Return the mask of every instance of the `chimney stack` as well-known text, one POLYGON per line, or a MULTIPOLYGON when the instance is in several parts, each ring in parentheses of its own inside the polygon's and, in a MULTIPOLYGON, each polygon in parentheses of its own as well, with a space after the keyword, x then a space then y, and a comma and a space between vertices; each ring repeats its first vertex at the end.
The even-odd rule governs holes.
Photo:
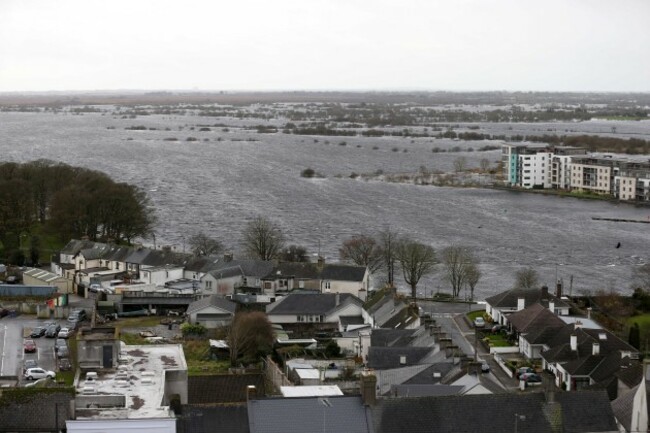
POLYGON ((577 351, 577 335, 573 334, 570 337, 570 347, 572 351, 577 351))
POLYGON ((374 406, 376 403, 376 391, 377 377, 371 372, 363 371, 360 377, 360 384, 362 401, 365 406, 374 406))
POLYGON ((322 256, 318 256, 317 262, 317 266, 320 271, 322 271, 324 267, 325 263, 325 258, 322 256))
POLYGON ((592 346, 592 355, 596 356, 600 354, 600 347, 599 343, 595 342, 594 342, 592 346))
POLYGON ((256 398, 257 394, 256 386, 252 385, 248 385, 246 391, 246 397, 247 401, 251 400, 256 398))
POLYGON ((337 292, 335 295, 335 302, 336 306, 339 306, 340 304, 340 293, 337 292))
POLYGON ((556 297, 559 299, 561 299, 562 295, 562 282, 558 280, 556 286, 556 297))
POLYGON ((587 319, 590 319, 591 317, 591 313, 592 309, 593 308, 589 307, 587 309, 587 319))
POLYGON ((518 298, 517 303, 517 311, 521 311, 521 310, 525 309, 525 298, 518 298))
POLYGON ((549 304, 549 310, 553 313, 555 314, 555 303, 552 301, 550 301, 549 304))
POLYGON ((542 299, 544 299, 548 298, 549 291, 548 290, 548 286, 544 285, 541 287, 542 299))
POLYGON ((581 321, 580 320, 576 320, 574 325, 575 329, 579 329, 582 328, 582 324, 583 325, 581 321))
POLYGON ((233 259, 233 254, 231 253, 224 253, 224 254, 223 258, 224 262, 231 262, 233 259))

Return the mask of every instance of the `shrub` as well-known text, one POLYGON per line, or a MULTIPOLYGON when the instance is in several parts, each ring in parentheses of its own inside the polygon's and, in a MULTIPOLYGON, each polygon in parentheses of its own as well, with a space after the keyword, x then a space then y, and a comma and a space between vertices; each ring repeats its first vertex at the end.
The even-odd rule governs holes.
POLYGON ((205 334, 207 330, 206 329, 203 325, 199 324, 197 324, 183 323, 180 328, 183 335, 184 336, 192 335, 197 336, 201 336, 205 334))
POLYGON ((316 173, 315 172, 312 168, 305 168, 301 173, 301 177, 308 178, 312 178, 314 177, 316 173))

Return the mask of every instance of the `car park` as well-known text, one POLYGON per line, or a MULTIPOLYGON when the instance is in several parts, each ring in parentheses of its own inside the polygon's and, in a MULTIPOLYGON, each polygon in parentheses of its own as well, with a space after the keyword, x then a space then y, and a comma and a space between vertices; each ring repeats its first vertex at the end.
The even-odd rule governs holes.
POLYGON ((60 338, 66 339, 70 337, 74 331, 71 329, 67 327, 62 327, 58 333, 57 338, 62 339, 60 338))
POLYGON ((477 328, 482 328, 485 326, 485 322, 484 318, 480 317, 476 317, 474 320, 474 326, 477 328))
POLYGON ((33 353, 37 351, 36 345, 34 341, 30 339, 26 339, 28 340, 25 340, 23 345, 24 347, 24 352, 29 353, 33 353))
POLYGON ((47 329, 45 333, 45 337, 50 338, 56 338, 61 328, 61 326, 57 324, 51 324, 47 329))
POLYGON ((41 326, 37 326, 39 327, 35 327, 30 334, 30 337, 35 338, 39 338, 43 336, 46 332, 46 328, 41 326))
POLYGON ((52 371, 45 370, 39 367, 34 368, 30 368, 25 371, 24 377, 29 380, 48 378, 54 379, 56 377, 56 373, 52 371))

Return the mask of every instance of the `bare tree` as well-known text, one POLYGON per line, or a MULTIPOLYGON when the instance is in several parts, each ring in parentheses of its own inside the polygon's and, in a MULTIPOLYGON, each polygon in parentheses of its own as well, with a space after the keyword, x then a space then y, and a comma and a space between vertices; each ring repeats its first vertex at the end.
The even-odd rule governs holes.
POLYGON ((205 233, 200 232, 190 237, 189 242, 190 247, 192 252, 195 256, 204 256, 214 254, 220 254, 223 250, 223 245, 219 240, 208 237, 205 233))
POLYGON ((444 263, 446 272, 446 278, 450 283, 452 287, 452 297, 458 297, 462 288, 468 283, 468 272, 472 266, 475 268, 475 260, 473 255, 468 248, 461 246, 453 245, 442 250, 442 262, 444 263))
POLYGON ((251 312, 241 312, 236 314, 230 327, 227 338, 230 351, 230 361, 232 366, 236 365, 239 358, 242 357, 252 361, 255 357, 270 353, 273 345, 274 337, 272 326, 265 313, 257 311, 251 312))
POLYGON ((387 229, 379 233, 378 237, 382 254, 382 260, 383 262, 382 267, 387 271, 387 285, 394 288, 395 263, 396 261, 396 250, 398 242, 398 238, 396 233, 387 228, 387 229))
POLYGON ((284 236, 278 227, 266 218, 259 216, 252 221, 248 223, 244 233, 244 246, 249 256, 263 260, 271 260, 278 257, 285 243, 284 236))
POLYGON ((481 276, 481 272, 478 266, 478 260, 475 260, 475 262, 468 265, 466 272, 466 283, 470 290, 470 300, 473 301, 474 299, 474 291, 477 284, 481 276))
POLYGON ((341 260, 352 263, 359 266, 366 266, 372 274, 383 267, 383 255, 381 247, 374 238, 364 235, 358 235, 344 241, 342 246, 339 250, 341 260))
POLYGON ((453 165, 454 163, 454 168, 456 172, 462 172, 466 170, 467 165, 467 161, 465 157, 463 156, 462 156, 455 159, 453 165))
POLYGON ((305 247, 297 245, 290 245, 285 248, 279 253, 279 257, 280 261, 287 262, 309 262, 309 258, 307 250, 305 247))
POLYGON ((537 287, 539 283, 539 277, 537 271, 530 267, 527 267, 516 272, 515 277, 515 289, 529 289, 537 287))
POLYGON ((418 283, 422 276, 431 272, 437 263, 434 249, 429 246, 412 240, 404 239, 399 242, 396 249, 395 256, 400 265, 405 282, 411 287, 411 296, 416 299, 416 288, 418 283))
POLYGON ((486 158, 484 158, 480 160, 480 167, 482 172, 488 172, 490 167, 490 161, 486 158))

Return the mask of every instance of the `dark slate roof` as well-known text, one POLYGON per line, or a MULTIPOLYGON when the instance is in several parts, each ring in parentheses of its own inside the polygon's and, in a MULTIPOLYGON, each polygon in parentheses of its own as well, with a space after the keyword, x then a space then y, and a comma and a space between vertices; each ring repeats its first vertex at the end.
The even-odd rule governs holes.
POLYGON ((415 375, 402 384, 433 384, 440 383, 445 376, 454 369, 455 365, 451 362, 442 362, 433 364, 426 369, 415 375), (440 373, 439 377, 434 376, 434 373, 440 373))
POLYGON ((631 431, 631 425, 634 406, 633 402, 636 394, 638 392, 639 384, 637 386, 623 393, 611 403, 613 411, 617 419, 623 426, 627 432, 631 431))
POLYGON ((577 391, 575 392, 555 392, 555 398, 562 408, 562 425, 564 433, 617 431, 617 428, 612 409, 607 393, 604 391, 577 391))
POLYGON ((11 389, 3 390, 3 403, 0 407, 0 431, 51 431, 58 421, 58 429, 65 428, 65 421, 72 418, 70 411, 70 402, 75 398, 72 393, 52 391, 52 388, 43 393, 39 388, 26 389, 22 388, 14 391, 20 394, 19 402, 13 402, 11 394, 15 392, 11 389))
POLYGON ((246 402, 246 392, 249 385, 255 386, 258 397, 265 395, 265 379, 263 374, 239 374, 237 375, 225 374, 223 375, 188 376, 188 404, 199 404, 203 405, 212 404, 235 403, 246 402))
POLYGON ((140 262, 134 262, 145 266, 154 267, 158 267, 168 265, 174 265, 181 266, 191 255, 172 251, 160 250, 147 250, 150 252, 145 255, 140 262))
POLYGON ((215 307, 224 310, 233 314, 236 312, 236 308, 237 304, 229 300, 218 295, 212 295, 193 302, 188 306, 187 311, 188 314, 209 307, 215 307))
POLYGON ((572 323, 558 329, 553 337, 546 343, 550 348, 549 350, 542 352, 541 356, 548 362, 565 362, 592 355, 593 343, 599 343, 601 355, 608 355, 613 352, 618 351, 628 351, 632 353, 638 353, 638 350, 634 348, 607 330, 601 329, 588 329, 576 326, 572 323), (570 346, 570 335, 575 334, 577 338, 578 347, 578 351, 571 351, 570 346))
POLYGON ((181 414, 177 416, 177 432, 180 433, 250 433, 248 426, 248 411, 246 405, 240 404, 241 405, 203 406, 183 405, 181 414))
POLYGON ((228 278, 236 276, 245 276, 244 272, 240 266, 230 266, 228 267, 219 269, 208 272, 208 274, 212 276, 217 279, 228 278))
POLYGON ((96 244, 95 247, 82 249, 78 254, 82 255, 86 260, 94 260, 103 257, 104 253, 109 249, 108 246, 101 244, 96 244))
POLYGON ((627 369, 639 364, 638 361, 632 360, 628 357, 623 357, 619 351, 614 351, 607 355, 599 365, 594 370, 591 374, 591 377, 594 381, 599 382, 613 376, 622 369, 627 369))
POLYGON ((435 349, 431 347, 373 347, 371 346, 368 351, 368 358, 367 367, 377 369, 388 369, 420 364, 422 360, 435 349), (401 363, 401 357, 405 357, 405 363, 401 363))
POLYGON ((372 419, 369 409, 363 405, 360 396, 336 396, 334 397, 282 398, 274 398, 249 401, 248 406, 249 427, 251 433, 298 433, 323 432, 368 433, 373 432, 372 419))
POLYGON ((617 378, 627 386, 631 388, 637 385, 644 378, 643 373, 644 371, 643 364, 637 363, 627 368, 623 368, 616 373, 617 378))
POLYGON ((93 241, 83 240, 77 240, 73 239, 66 244, 60 252, 62 254, 71 255, 75 255, 83 249, 91 248, 97 243, 93 241))
POLYGON ((371 347, 407 346, 414 340, 416 331, 408 329, 407 330, 397 329, 388 329, 376 328, 378 329, 373 329, 370 338, 371 342, 370 343, 371 347))
POLYGON ((405 306, 393 315, 387 320, 381 324, 382 327, 389 328, 405 328, 412 325, 419 317, 417 313, 409 308, 408 306, 405 306))
POLYGON ((542 329, 538 329, 528 333, 523 337, 531 344, 546 344, 556 336, 558 328, 544 328, 542 329))
POLYGON ((366 267, 334 264, 326 264, 320 274, 320 278, 324 280, 347 281, 352 281, 359 282, 363 281, 366 271, 366 267))
POLYGON ((400 385, 392 385, 389 392, 391 397, 413 397, 436 396, 445 396, 458 395, 463 390, 464 386, 457 385, 457 386, 452 385, 430 384, 404 384, 400 385))
MULTIPOLYGON (((567 363, 562 366, 569 374, 576 376, 589 376, 592 372, 603 360, 606 356, 598 355, 589 355, 591 356, 582 357, 567 363)), ((619 357, 620 360, 620 354, 619 357)))
POLYGON ((102 257, 103 259, 112 261, 123 262, 133 250, 133 248, 129 247, 110 245, 108 249, 104 253, 102 257))
POLYGON ((223 261, 220 267, 216 267, 215 272, 219 269, 239 266, 247 277, 262 278, 270 273, 273 269, 274 265, 272 261, 252 260, 233 260, 229 261, 223 261))
POLYGON ((267 307, 267 314, 271 315, 290 314, 302 314, 325 315, 348 303, 355 303, 361 307, 362 301, 353 295, 345 293, 337 294, 307 294, 291 293, 267 307), (336 300, 339 296, 339 306, 336 305, 336 300))
POLYGON ((553 328, 557 329, 565 326, 566 324, 558 317, 548 309, 539 304, 538 302, 522 310, 508 315, 508 320, 515 330, 521 333, 531 332, 544 329, 553 328))
POLYGON ((493 307, 500 309, 513 309, 517 308, 519 298, 525 298, 525 308, 536 303, 541 303, 544 307, 548 308, 549 301, 555 302, 555 307, 568 307, 568 304, 564 301, 558 298, 553 294, 549 292, 545 293, 540 289, 511 289, 493 296, 486 299, 486 302, 493 307))
POLYGON ((381 400, 373 413, 376 433, 456 433, 491 432, 507 432, 514 431, 514 422, 517 417, 517 431, 521 433, 545 433, 562 429, 565 433, 618 431, 606 392, 600 391, 577 391, 568 393, 555 392, 556 403, 548 405, 543 393, 475 395, 387 399, 381 400))
POLYGON ((210 255, 208 256, 191 256, 183 263, 185 270, 189 271, 206 273, 210 271, 218 268, 223 266, 223 258, 219 256, 210 255))
POLYGON ((272 271, 263 278, 269 280, 275 280, 279 278, 287 278, 292 277, 298 279, 318 279, 319 274, 317 266, 312 263, 280 263, 272 269, 272 271))

